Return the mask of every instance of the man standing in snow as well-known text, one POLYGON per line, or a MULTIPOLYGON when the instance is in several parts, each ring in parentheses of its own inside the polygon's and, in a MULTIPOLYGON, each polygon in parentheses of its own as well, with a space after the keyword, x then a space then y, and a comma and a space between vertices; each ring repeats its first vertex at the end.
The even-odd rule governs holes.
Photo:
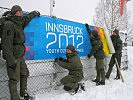
POLYGON ((23 17, 22 16, 23 12, 21 7, 17 5, 15 5, 11 8, 11 12, 10 16, 8 16, 4 24, 4 26, 2 38, 2 43, 3 57, 6 61, 7 65, 7 71, 9 79, 9 87, 11 98, 11 100, 18 100, 22 99, 19 97, 21 96, 24 99, 29 100, 30 97, 27 92, 27 78, 29 75, 29 71, 26 64, 24 59, 23 57, 25 53, 25 45, 24 47, 25 39, 24 28, 35 16, 39 16, 40 14, 39 12, 35 11, 32 12, 23 17), (19 81, 20 79, 20 96, 19 95, 17 89, 17 84, 19 81))
POLYGON ((88 53, 88 58, 90 58, 93 54, 96 59, 96 68, 97 74, 96 79, 95 79, 91 81, 96 82, 97 87, 99 85, 105 85, 105 74, 104 65, 104 61, 105 55, 103 49, 103 45, 101 41, 97 31, 95 30, 91 31, 89 28, 89 26, 90 25, 86 24, 85 25, 87 29, 88 33, 90 33, 91 39, 90 39, 92 47, 92 49, 90 53, 89 55, 88 53))
MULTIPOLYGON (((119 30, 115 29, 113 32, 113 35, 112 33, 111 37, 115 51, 116 52, 112 55, 109 65, 108 73, 107 71, 105 78, 106 77, 108 80, 112 71, 112 69, 114 65, 116 62, 115 61, 115 57, 117 59, 119 67, 118 65, 119 68, 121 64, 122 50, 122 40, 120 38, 119 34, 119 30)), ((120 79, 120 74, 118 68, 117 70, 116 79, 115 77, 116 80, 120 79)))
POLYGON ((76 93, 79 87, 78 81, 79 83, 83 78, 83 67, 81 63, 80 59, 77 55, 78 52, 76 51, 73 45, 68 45, 66 49, 66 55, 67 59, 63 58, 59 57, 61 58, 57 58, 56 57, 55 62, 57 62, 58 65, 63 68, 68 69, 69 73, 68 75, 61 79, 61 82, 64 86, 64 90, 67 91, 75 92, 76 93))

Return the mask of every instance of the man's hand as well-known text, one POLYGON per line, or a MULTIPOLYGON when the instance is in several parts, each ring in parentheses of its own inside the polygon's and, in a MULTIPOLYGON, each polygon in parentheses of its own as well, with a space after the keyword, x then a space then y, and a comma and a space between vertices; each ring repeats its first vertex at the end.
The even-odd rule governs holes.
POLYGON ((38 17, 40 16, 40 12, 38 11, 34 11, 38 17))
POLYGON ((91 55, 89 54, 87 56, 90 60, 91 55))
POLYGON ((62 61, 64 59, 61 57, 59 57, 59 60, 62 61))
POLYGON ((86 22, 85 26, 88 27, 89 26, 86 22))
POLYGON ((90 35, 91 33, 91 31, 88 24, 86 23, 85 25, 87 30, 90 35))
POLYGON ((55 58, 54 62, 55 61, 56 63, 59 59, 60 58, 55 58))

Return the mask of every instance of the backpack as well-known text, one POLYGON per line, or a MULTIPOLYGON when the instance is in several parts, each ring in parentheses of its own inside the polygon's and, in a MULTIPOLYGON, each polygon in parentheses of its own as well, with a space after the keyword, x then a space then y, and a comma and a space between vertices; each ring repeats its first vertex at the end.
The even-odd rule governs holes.
MULTIPOLYGON (((3 30, 5 19, 6 18, 2 17, 0 19, 0 39, 1 41, 3 30)), ((2 51, 1 43, 0 41, 0 51, 1 49, 2 51)))
POLYGON ((0 19, 0 50, 2 50, 1 41, 2 36, 3 32, 4 23, 7 19, 5 18, 10 15, 10 11, 6 11, 2 16, 0 19))

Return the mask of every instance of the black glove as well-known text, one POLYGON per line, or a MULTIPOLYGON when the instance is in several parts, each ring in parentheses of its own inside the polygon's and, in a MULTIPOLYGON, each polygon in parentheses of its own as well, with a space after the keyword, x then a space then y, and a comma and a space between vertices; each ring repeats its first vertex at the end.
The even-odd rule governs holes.
POLYGON ((87 56, 90 60, 91 55, 89 54, 87 56))
POLYGON ((64 59, 61 57, 59 57, 59 60, 62 61, 64 59))
POLYGON ((57 62, 59 58, 55 58, 55 62, 57 62))
POLYGON ((15 70, 17 66, 16 67, 16 63, 14 64, 9 66, 9 68, 13 69, 14 70, 15 70))
POLYGON ((91 31, 88 24, 86 23, 85 25, 87 30, 90 35, 91 31))
POLYGON ((40 12, 38 11, 34 11, 38 17, 40 16, 40 12))
POLYGON ((86 29, 89 25, 86 23, 86 25, 85 23, 86 29))

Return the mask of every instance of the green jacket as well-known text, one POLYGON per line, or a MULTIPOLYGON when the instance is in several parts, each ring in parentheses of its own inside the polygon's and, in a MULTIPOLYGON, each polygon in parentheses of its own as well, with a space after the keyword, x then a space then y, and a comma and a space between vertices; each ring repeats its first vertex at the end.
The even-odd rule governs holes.
POLYGON ((4 26, 2 38, 2 43, 3 57, 6 61, 9 66, 14 64, 18 58, 23 57, 25 53, 25 48, 24 44, 25 42, 25 38, 24 29, 25 27, 32 19, 33 18, 38 15, 38 13, 34 11, 30 13, 23 17, 13 16, 8 16, 4 24, 4 26))
POLYGON ((120 35, 111 35, 111 39, 115 50, 115 54, 114 52, 113 56, 122 56, 122 41, 119 36, 120 35))
POLYGON ((104 59, 105 57, 105 55, 103 49, 103 45, 99 37, 95 38, 91 38, 91 41, 92 49, 90 53, 90 56, 95 55, 93 56, 97 59, 104 59))
POLYGON ((69 73, 69 75, 72 75, 83 78, 83 67, 79 57, 78 58, 77 53, 75 50, 72 54, 68 54, 66 55, 67 59, 59 60, 57 60, 58 65, 63 68, 68 69, 69 73))

